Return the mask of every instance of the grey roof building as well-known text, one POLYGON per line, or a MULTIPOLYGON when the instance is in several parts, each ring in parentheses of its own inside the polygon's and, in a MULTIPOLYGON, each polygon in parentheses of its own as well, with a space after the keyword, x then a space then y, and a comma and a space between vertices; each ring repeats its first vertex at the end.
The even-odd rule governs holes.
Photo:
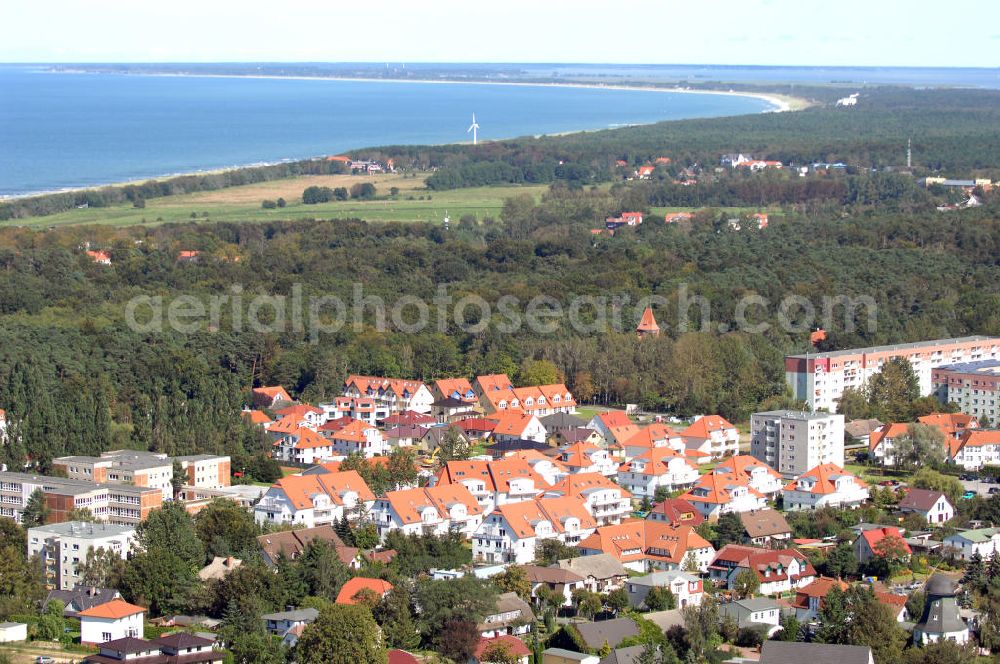
POLYGON ((580 634, 587 646, 594 649, 600 649, 606 641, 611 648, 617 647, 625 639, 639 634, 639 629, 636 623, 630 618, 617 618, 612 620, 577 623, 573 625, 580 634))
POLYGON ((760 664, 801 664, 805 662, 812 664, 873 664, 872 648, 865 646, 773 641, 764 641, 761 652, 760 664))
POLYGON ((943 640, 952 640, 962 646, 969 640, 969 628, 961 616, 956 597, 957 592, 954 582, 943 574, 938 573, 933 575, 927 584, 925 590, 927 597, 923 614, 914 627, 913 638, 915 644, 923 645, 943 640))

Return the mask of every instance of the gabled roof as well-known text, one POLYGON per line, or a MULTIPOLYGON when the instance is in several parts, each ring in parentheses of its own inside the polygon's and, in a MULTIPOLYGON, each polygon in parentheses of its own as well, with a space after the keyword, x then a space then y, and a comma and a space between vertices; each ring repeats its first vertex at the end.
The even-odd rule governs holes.
POLYGON ((809 598, 824 598, 835 586, 843 591, 849 587, 847 583, 840 580, 828 577, 820 576, 807 585, 797 589, 795 599, 792 605, 797 608, 809 609, 809 598))
POLYGON ((879 419, 856 419, 845 424, 845 432, 849 435, 855 438, 860 438, 865 436, 869 436, 876 430, 884 424, 879 419))
POLYGON ((513 387, 513 383, 506 374, 493 374, 489 375, 476 376, 476 382, 484 393, 493 391, 508 390, 513 387))
POLYGON ((850 477, 854 479, 854 484, 861 488, 868 487, 865 483, 852 474, 832 463, 828 463, 819 465, 805 473, 785 487, 783 491, 798 491, 822 495, 830 494, 837 492, 836 481, 842 477, 850 477), (815 482, 812 486, 807 488, 809 481, 815 482))
POLYGON ((638 332, 659 332, 660 328, 656 321, 651 308, 647 306, 644 310, 636 330, 638 332))
POLYGON ((264 396, 266 396, 272 399, 278 399, 284 401, 291 401, 290 397, 285 389, 281 386, 261 386, 263 387, 253 388, 252 392, 264 396))
POLYGON ((767 582, 788 579, 794 580, 804 577, 816 576, 816 570, 802 553, 793 549, 769 550, 730 544, 719 551, 712 563, 712 567, 727 569, 734 567, 738 569, 750 569, 756 573, 760 581, 767 582), (793 562, 797 562, 800 568, 800 574, 790 576, 787 571, 793 562), (719 562, 725 562, 730 564, 720 566, 719 562))
POLYGON ((600 448, 590 443, 578 442, 563 447, 560 452, 560 459, 567 467, 578 468, 590 467, 594 463, 591 458, 592 454, 600 451, 600 448))
MULTIPOLYGON (((270 426, 269 432, 273 433, 281 433, 287 436, 295 438, 294 449, 300 450, 322 448, 331 446, 329 440, 316 432, 304 427, 295 426, 288 430, 287 424, 290 420, 294 421, 293 417, 287 417, 270 426)), ((281 441, 275 441, 275 446, 280 445, 281 441)))
POLYGON ((610 429, 631 426, 635 426, 629 418, 625 411, 615 410, 600 413, 596 416, 602 423, 606 427, 610 429))
POLYGON ((682 455, 668 447, 650 448, 641 454, 635 456, 632 460, 621 465, 619 469, 622 472, 630 472, 650 476, 660 476, 670 472, 669 463, 674 462, 676 466, 676 460, 680 460, 692 470, 696 470, 696 468, 686 455, 682 455), (642 470, 637 469, 640 465, 644 465, 642 470))
POLYGON ((343 497, 348 492, 357 492, 359 502, 366 502, 373 501, 376 497, 358 473, 353 470, 335 472, 306 475, 302 474, 286 476, 276 482, 272 487, 281 489, 296 509, 308 509, 313 507, 315 495, 323 494, 329 496, 335 505, 344 505, 343 497))
POLYGON ((707 548, 712 546, 694 531, 693 527, 686 525, 676 526, 663 522, 647 520, 628 520, 618 524, 599 527, 594 533, 579 543, 578 548, 601 551, 614 557, 623 563, 645 560, 654 560, 680 565, 689 550, 707 548))
POLYGON ((539 491, 543 490, 547 485, 544 479, 523 459, 514 456, 498 459, 490 462, 479 460, 460 460, 450 461, 444 464, 437 474, 438 484, 450 484, 474 479, 483 480, 487 491, 507 492, 511 481, 516 479, 523 478, 532 480, 539 491))
POLYGON ((380 598, 393 589, 393 585, 385 580, 361 577, 355 577, 348 580, 342 587, 334 603, 345 605, 352 605, 356 603, 354 598, 360 592, 364 590, 370 591, 378 598, 380 598))
POLYGON ((744 528, 751 539, 762 537, 769 537, 779 535, 790 534, 792 530, 783 515, 778 511, 770 509, 740 513, 739 517, 744 528))
POLYGON ((615 490, 620 492, 623 498, 629 498, 633 495, 605 476, 598 473, 581 473, 568 475, 545 491, 546 495, 580 496, 585 497, 590 493, 596 490, 615 490))
POLYGON ((891 423, 880 427, 871 433, 869 439, 869 451, 875 451, 882 442, 887 439, 891 440, 908 433, 909 424, 905 423, 891 423))
POLYGON ((344 548, 344 544, 331 526, 326 525, 318 527, 277 532, 258 536, 257 541, 267 559, 273 562, 283 556, 289 560, 297 558, 312 541, 326 541, 339 551, 344 548))
POLYGON ((597 580, 607 580, 617 578, 623 578, 628 576, 628 571, 615 556, 605 553, 594 555, 589 555, 566 559, 558 560, 554 566, 566 570, 571 571, 585 578, 591 577, 597 580))
POLYGON ((366 432, 375 428, 359 420, 353 420, 345 426, 334 432, 328 435, 330 439, 336 441, 341 441, 353 443, 365 443, 367 440, 366 432))
POLYGON ((975 446, 992 445, 1000 445, 1000 430, 967 429, 962 435, 960 439, 960 448, 975 446))
POLYGON ((630 618, 614 618, 616 619, 573 624, 589 648, 600 649, 606 641, 611 648, 616 647, 627 638, 639 635, 639 626, 630 618))
POLYGON ((306 404, 294 404, 274 411, 276 415, 283 417, 293 417, 301 419, 310 414, 318 415, 322 415, 324 411, 316 407, 306 404))
POLYGON ((670 427, 661 423, 654 423, 640 429, 632 435, 620 442, 627 447, 638 447, 652 449, 658 447, 665 447, 667 443, 670 439, 680 439, 681 435, 676 432, 670 427))
POLYGON ((582 530, 594 529, 597 523, 585 507, 582 499, 578 497, 553 497, 503 504, 493 512, 502 516, 516 536, 521 539, 535 536, 537 524, 548 521, 556 533, 566 532, 565 523, 572 518, 577 519, 582 530))
POLYGON ((406 410, 396 414, 391 415, 380 422, 384 427, 405 426, 432 425, 436 423, 436 419, 434 417, 410 410, 406 410))
POLYGON ((493 430, 493 436, 501 435, 508 436, 524 437, 523 435, 537 418, 533 415, 517 410, 508 409, 498 415, 496 425, 493 430))
POLYGON ((440 518, 445 519, 449 518, 449 509, 456 504, 461 504, 465 505, 470 516, 480 514, 482 510, 475 498, 462 483, 436 485, 432 487, 406 489, 387 492, 380 500, 386 501, 404 524, 419 523, 422 519, 422 511, 429 507, 433 507, 437 512, 440 518))
POLYGON ((805 662, 812 664, 869 664, 872 660, 872 652, 870 647, 866 646, 825 644, 797 642, 789 642, 768 640, 763 642, 760 658, 760 664, 801 664, 805 662))
POLYGON ((764 469, 768 474, 776 479, 781 479, 781 475, 770 466, 750 455, 739 454, 728 458, 717 465, 713 471, 716 473, 727 470, 737 475, 748 479, 752 477, 754 471, 758 469, 764 469))
POLYGON ((583 419, 571 414, 563 412, 559 412, 541 418, 540 420, 543 426, 548 430, 555 428, 563 429, 572 428, 583 428, 587 423, 583 419))
POLYGON ((474 658, 484 664, 489 664, 482 659, 484 653, 488 651, 495 644, 499 644, 505 647, 508 654, 517 658, 525 657, 531 655, 531 650, 517 637, 510 635, 503 635, 493 638, 481 638, 474 652, 474 658))
POLYGON ((919 423, 937 427, 947 437, 958 438, 964 430, 979 427, 979 423, 976 417, 962 413, 932 413, 918 418, 919 423))
POLYGON ((905 541, 900 531, 894 527, 883 527, 864 530, 859 536, 864 539, 872 552, 877 552, 879 545, 882 541, 890 538, 899 540, 900 548, 907 554, 913 553, 909 546, 905 541))
POLYGON ((243 411, 243 416, 252 424, 260 425, 261 424, 266 424, 272 422, 271 418, 267 414, 260 410, 243 411))
POLYGON ((734 476, 728 473, 711 473, 701 476, 695 485, 680 497, 690 502, 699 502, 708 504, 725 505, 732 501, 732 493, 738 486, 746 489, 749 495, 759 498, 765 498, 762 494, 752 487, 747 479, 734 476))
POLYGON ((474 391, 469 380, 465 378, 448 378, 435 381, 434 386, 438 392, 444 397, 455 397, 464 400, 467 398, 474 399, 475 397, 474 391))
POLYGON ((720 415, 707 415, 698 419, 681 432, 681 436, 706 439, 710 437, 713 432, 735 430, 735 426, 720 415))
POLYGON ((927 512, 932 509, 943 496, 947 500, 943 492, 916 488, 911 488, 899 504, 899 509, 910 509, 922 512, 927 512))
POLYGON ((106 603, 97 605, 82 611, 77 614, 81 617, 116 620, 133 615, 141 613, 145 613, 146 609, 142 607, 131 604, 121 599, 114 599, 106 603))
POLYGON ((704 517, 689 501, 679 498, 671 498, 664 501, 653 506, 653 507, 646 519, 653 519, 655 515, 662 515, 665 521, 677 525, 688 525, 696 527, 705 521, 704 517))
POLYGON ((466 418, 455 423, 458 426, 464 431, 484 432, 487 433, 492 432, 496 426, 496 420, 489 418, 466 418))
POLYGON ((584 582, 584 577, 570 570, 557 567, 546 567, 535 565, 523 565, 522 567, 528 579, 532 583, 566 584, 584 582))

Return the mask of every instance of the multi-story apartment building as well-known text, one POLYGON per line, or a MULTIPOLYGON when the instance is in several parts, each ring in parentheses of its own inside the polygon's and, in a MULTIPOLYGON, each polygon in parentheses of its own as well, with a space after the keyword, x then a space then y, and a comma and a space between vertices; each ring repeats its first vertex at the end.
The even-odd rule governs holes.
POLYGON ((980 419, 988 419, 990 423, 996 424, 1000 405, 1000 360, 989 359, 975 362, 952 364, 932 369, 932 383, 934 395, 944 404, 953 402, 959 405, 962 412, 980 419))
POLYGON ((173 498, 173 465, 175 460, 179 462, 185 474, 184 484, 191 487, 212 489, 230 486, 230 456, 203 455, 184 456, 173 459, 165 454, 128 450, 103 452, 100 457, 86 456, 70 456, 53 459, 53 467, 64 473, 67 478, 97 483, 120 484, 159 489, 165 501, 173 498))
POLYGON ((125 484, 97 483, 84 480, 50 477, 12 472, 0 472, 0 515, 14 519, 19 524, 22 520, 22 515, 30 497, 35 490, 41 490, 49 513, 49 522, 56 523, 66 521, 69 513, 76 508, 86 508, 100 521, 128 525, 136 525, 146 518, 151 510, 162 506, 163 494, 159 488, 133 486, 125 484))
POLYGON ((434 398, 429 388, 423 382, 392 378, 352 375, 345 380, 343 396, 354 398, 368 397, 374 400, 377 408, 383 409, 391 414, 409 410, 425 414, 430 412, 434 398))
POLYGON ((91 550, 109 550, 124 559, 131 552, 135 538, 135 527, 105 523, 91 523, 79 521, 72 521, 29 528, 27 534, 27 553, 29 557, 37 554, 42 562, 47 585, 54 589, 69 590, 81 583, 79 568, 91 550))
POLYGON ((356 471, 348 471, 311 474, 300 474, 285 476, 270 487, 254 508, 254 518, 259 523, 274 526, 304 526, 310 528, 332 524, 344 518, 355 521, 372 509, 376 498, 368 486, 356 471))
POLYGON ((578 496, 551 497, 502 505, 487 516, 473 536, 472 545, 474 559, 492 563, 528 564, 535 559, 537 541, 545 539, 555 539, 574 547, 583 539, 593 533, 598 525, 586 508, 584 501, 578 496))
POLYGON ((751 414, 751 455, 787 477, 796 477, 821 464, 831 463, 844 467, 844 416, 838 414, 781 410, 751 414))
POLYGON ((870 377, 879 372, 886 361, 895 358, 903 358, 909 360, 918 379, 921 395, 929 395, 933 393, 932 371, 936 368, 951 364, 1000 359, 1000 337, 972 336, 960 338, 926 341, 913 343, 788 356, 785 360, 786 381, 791 387, 795 398, 805 401, 814 409, 835 412, 845 388, 863 388, 870 377))

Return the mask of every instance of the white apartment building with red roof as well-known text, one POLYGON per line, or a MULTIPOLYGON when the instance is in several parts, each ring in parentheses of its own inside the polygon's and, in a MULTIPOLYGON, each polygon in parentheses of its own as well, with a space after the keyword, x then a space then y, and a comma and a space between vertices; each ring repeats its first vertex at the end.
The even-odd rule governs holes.
POLYGON ((869 489, 866 483, 836 464, 828 463, 817 466, 788 484, 783 490, 783 506, 786 511, 809 510, 825 507, 856 508, 869 499, 869 489))

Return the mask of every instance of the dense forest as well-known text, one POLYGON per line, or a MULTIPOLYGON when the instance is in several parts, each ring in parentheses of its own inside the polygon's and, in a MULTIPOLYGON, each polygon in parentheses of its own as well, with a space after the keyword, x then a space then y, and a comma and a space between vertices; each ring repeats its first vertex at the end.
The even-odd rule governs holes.
MULTIPOLYGON (((238 417, 252 385, 279 383, 306 400, 334 397, 348 372, 420 378, 502 372, 526 381, 541 359, 550 362, 581 402, 628 403, 684 415, 714 411, 739 421, 761 406, 786 403, 782 355, 808 350, 810 325, 823 322, 833 348, 1000 331, 1000 196, 985 193, 982 207, 941 213, 907 175, 847 173, 814 186, 828 194, 800 200, 789 193, 812 179, 762 173, 686 188, 705 206, 757 197, 760 204, 783 206, 766 229, 732 230, 723 211, 706 209, 686 223, 665 225, 656 218, 611 236, 590 234, 609 213, 672 203, 676 188, 668 178, 598 188, 555 181, 541 201, 513 195, 497 220, 465 217, 446 230, 441 225, 324 220, 254 224, 219 223, 123 228, 98 226, 36 231, 0 225, 0 402, 19 433, 3 449, 11 468, 30 462, 44 470, 54 455, 95 453, 110 447, 149 448, 169 453, 224 452, 247 464, 265 445, 238 417), (258 332, 239 327, 254 295, 338 296, 349 303, 356 289, 392 304, 405 295, 427 302, 432 325, 414 333, 391 323, 380 329, 376 310, 362 307, 363 322, 318 335, 306 325, 258 332), (476 309, 439 318, 434 298, 442 285, 453 298, 476 295, 491 305, 515 297, 520 308, 541 294, 565 311, 582 297, 618 299, 608 305, 621 324, 576 330, 559 316, 548 333, 526 327, 506 331, 501 320, 476 321, 476 309), (209 298, 240 293, 242 304, 222 307, 218 325, 197 324, 192 332, 138 331, 126 325, 126 306, 136 296, 209 298), (824 297, 870 297, 878 308, 874 326, 862 311, 818 321, 786 310, 795 327, 779 325, 779 303, 792 294, 820 309, 824 297), (663 298, 654 308, 664 335, 639 341, 633 331, 639 315, 634 303, 651 294, 663 298), (752 333, 739 325, 741 299, 751 294, 767 299, 749 315, 769 329, 752 333), (113 265, 97 265, 81 250, 85 245, 109 250, 113 265), (702 308, 681 306, 683 298, 703 298, 713 324, 701 330, 702 308), (198 260, 177 261, 180 250, 199 251, 198 260)), ((987 153, 1000 154, 997 122, 975 122, 999 111, 986 108, 987 93, 969 92, 969 106, 948 133, 947 107, 900 113, 899 128, 941 127, 914 140, 944 163, 989 165, 987 153)), ((717 141, 789 158, 807 141, 822 142, 846 126, 804 129, 808 112, 716 120, 717 141), (774 124, 766 135, 747 129, 774 124)), ((672 124, 532 143, 545 160, 584 148, 604 160, 634 153, 646 141, 645 155, 656 155, 681 134, 672 124)), ((483 149, 425 148, 441 157, 474 162, 483 149)), ((886 158, 893 141, 883 132, 886 158)), ((841 158, 833 147, 822 158, 841 158)), ((597 323, 586 307, 581 317, 597 323)))

